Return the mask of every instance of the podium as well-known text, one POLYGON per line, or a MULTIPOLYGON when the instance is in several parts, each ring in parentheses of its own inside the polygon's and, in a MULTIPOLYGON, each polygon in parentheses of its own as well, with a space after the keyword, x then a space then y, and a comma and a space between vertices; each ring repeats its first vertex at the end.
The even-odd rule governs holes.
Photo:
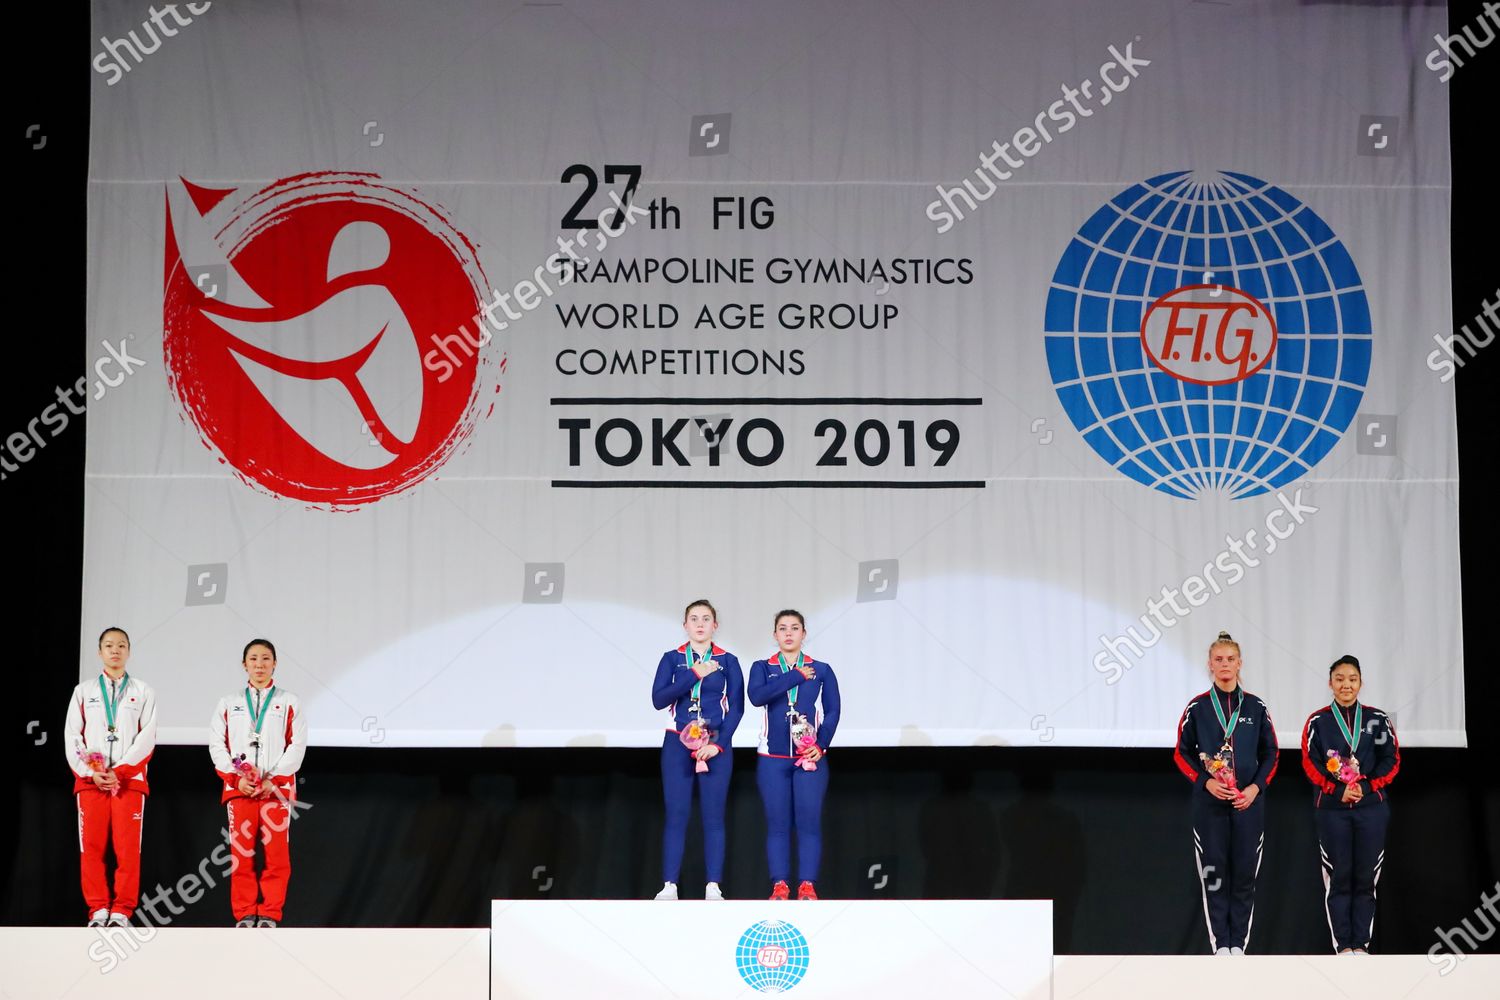
POLYGON ((1052 968, 1052 901, 904 900, 736 901, 633 901, 499 900, 492 902, 491 979, 495 996, 554 999, 559 996, 607 996, 621 1000, 678 996, 715 1000, 784 993, 811 1000, 928 996, 933 989, 963 989, 966 996, 1005 996, 1026 1000, 1050 996, 1052 968))

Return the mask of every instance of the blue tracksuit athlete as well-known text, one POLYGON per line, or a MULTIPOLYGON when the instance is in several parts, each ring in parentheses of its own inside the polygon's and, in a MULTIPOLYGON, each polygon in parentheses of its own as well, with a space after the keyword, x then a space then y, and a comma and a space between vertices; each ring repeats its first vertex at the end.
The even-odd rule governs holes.
POLYGON ((1400 770, 1400 752, 1393 724, 1382 710, 1357 703, 1346 708, 1333 704, 1311 713, 1304 726, 1302 740, 1304 772, 1316 789, 1314 803, 1325 892, 1325 909, 1335 952, 1351 949, 1367 950, 1372 936, 1376 904, 1376 889, 1381 871, 1389 812, 1387 789, 1400 770), (1329 749, 1358 760, 1362 798, 1352 804, 1341 801, 1345 785, 1326 769, 1329 749))
POLYGON ((653 706, 668 713, 662 748, 661 767, 666 814, 662 851, 663 881, 677 883, 692 805, 695 778, 699 791, 707 882, 722 882, 725 847, 725 810, 732 769, 731 739, 744 714, 744 681, 738 659, 715 644, 707 654, 691 653, 688 643, 663 654, 655 673, 652 691, 653 706), (701 713, 721 753, 707 761, 708 772, 695 773, 696 761, 691 751, 682 745, 677 732, 701 713), (692 666, 702 664, 706 657, 718 668, 699 680, 692 666))
POLYGON ((767 818, 767 857, 772 882, 790 880, 790 831, 797 830, 799 880, 817 882, 821 855, 821 810, 828 783, 828 759, 819 759, 815 770, 805 770, 797 764, 791 736, 792 713, 800 713, 815 728, 817 747, 826 753, 834 736, 841 712, 838 684, 832 668, 803 654, 800 661, 816 671, 811 681, 778 655, 752 663, 747 694, 752 705, 764 708, 759 747, 757 779, 767 818))
POLYGON ((1265 702, 1239 687, 1227 694, 1215 686, 1190 700, 1180 720, 1174 760, 1180 771, 1193 782, 1192 813, 1195 852, 1211 951, 1247 946, 1253 920, 1255 884, 1263 852, 1264 830, 1264 791, 1277 770, 1278 743, 1265 702), (1239 790, 1254 785, 1260 790, 1250 807, 1238 811, 1231 803, 1214 797, 1207 789, 1209 773, 1199 753, 1214 757, 1226 741, 1226 730, 1231 744, 1234 771, 1239 790))

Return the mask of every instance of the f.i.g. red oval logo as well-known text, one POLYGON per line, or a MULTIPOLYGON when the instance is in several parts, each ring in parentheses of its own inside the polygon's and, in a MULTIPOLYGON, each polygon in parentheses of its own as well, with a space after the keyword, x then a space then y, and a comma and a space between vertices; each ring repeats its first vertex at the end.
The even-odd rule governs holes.
POLYGON ((454 365, 429 368, 420 361, 425 349, 438 342, 488 343, 469 332, 488 297, 488 284, 472 243, 437 209, 408 192, 385 186, 375 174, 316 173, 284 178, 252 193, 183 183, 167 189, 164 297, 164 352, 171 389, 206 444, 245 481, 271 493, 330 509, 350 509, 405 490, 434 472, 463 444, 476 423, 481 393, 497 387, 503 364, 480 351, 450 352, 454 365))
POLYGON ((1141 338, 1145 351, 1158 367, 1180 380, 1208 386, 1240 382, 1266 365, 1275 350, 1277 334, 1274 318, 1263 303, 1241 290, 1223 285, 1204 284, 1180 287, 1158 298, 1145 313, 1141 326, 1141 338))

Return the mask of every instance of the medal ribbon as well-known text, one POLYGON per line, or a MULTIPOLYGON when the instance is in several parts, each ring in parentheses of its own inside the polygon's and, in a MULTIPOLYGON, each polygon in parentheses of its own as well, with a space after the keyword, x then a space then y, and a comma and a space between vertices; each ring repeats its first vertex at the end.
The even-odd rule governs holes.
MULTIPOLYGON (((781 673, 785 674, 794 669, 800 669, 804 664, 804 655, 800 650, 795 665, 789 665, 784 658, 784 654, 778 653, 778 661, 781 668, 781 673)), ((800 686, 800 681, 798 685, 793 685, 787 693, 789 713, 794 713, 798 690, 800 686)))
MULTIPOLYGON (((699 677, 695 682, 690 695, 691 699, 690 711, 695 712, 701 716, 701 701, 700 696, 703 678, 699 677)), ((709 647, 701 656, 697 662, 701 665, 712 660, 713 647, 711 642, 709 647)), ((687 665, 690 670, 694 668, 694 651, 689 643, 686 648, 686 659, 687 665)))
POLYGON ((119 702, 129 682, 129 675, 125 673, 119 682, 112 700, 106 692, 103 675, 98 678, 102 701, 105 709, 108 731, 112 733, 116 731, 116 715, 119 702))
POLYGON ((1362 705, 1356 702, 1355 707, 1354 725, 1351 729, 1345 722, 1341 707, 1335 702, 1330 705, 1336 722, 1349 747, 1351 755, 1355 755, 1357 751, 1358 734, 1363 734, 1362 705))
POLYGON ((258 713, 251 702, 249 687, 245 691, 246 706, 254 723, 254 734, 260 735, 265 716, 276 689, 275 685, 265 692, 261 700, 261 708, 258 713))
POLYGON ((1216 689, 1211 696, 1211 700, 1217 719, 1224 731, 1225 744, 1232 747, 1233 734, 1238 723, 1243 705, 1243 695, 1240 700, 1240 704, 1236 706, 1231 717, 1227 721, 1217 696, 1218 692, 1216 689))

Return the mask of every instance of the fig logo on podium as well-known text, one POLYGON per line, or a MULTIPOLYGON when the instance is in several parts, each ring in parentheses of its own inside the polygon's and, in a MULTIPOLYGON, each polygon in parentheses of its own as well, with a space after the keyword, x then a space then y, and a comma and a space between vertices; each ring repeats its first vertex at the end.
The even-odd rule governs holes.
POLYGON ((205 445, 243 481, 266 492, 329 510, 351 510, 407 489, 439 469, 466 440, 476 422, 482 394, 498 389, 499 362, 483 353, 461 359, 442 380, 422 365, 418 351, 431 337, 455 334, 482 311, 489 289, 474 246, 438 209, 368 173, 311 173, 277 180, 255 192, 198 186, 186 180, 167 186, 163 345, 170 388, 205 445))
POLYGON ((1044 344, 1049 373, 1064 410, 1088 445, 1117 472, 1145 486, 1184 500, 1217 494, 1239 499, 1274 491, 1304 476, 1338 444, 1357 412, 1370 376, 1373 336, 1369 306, 1361 277, 1346 247, 1315 212, 1285 190, 1241 173, 1176 171, 1130 186, 1094 213, 1069 242, 1050 282, 1045 309, 1044 344))
POLYGON ((808 941, 801 931, 790 923, 776 920, 763 920, 748 928, 741 936, 736 947, 735 959, 738 972, 747 985, 761 993, 784 993, 796 986, 808 971, 810 953, 808 941))

